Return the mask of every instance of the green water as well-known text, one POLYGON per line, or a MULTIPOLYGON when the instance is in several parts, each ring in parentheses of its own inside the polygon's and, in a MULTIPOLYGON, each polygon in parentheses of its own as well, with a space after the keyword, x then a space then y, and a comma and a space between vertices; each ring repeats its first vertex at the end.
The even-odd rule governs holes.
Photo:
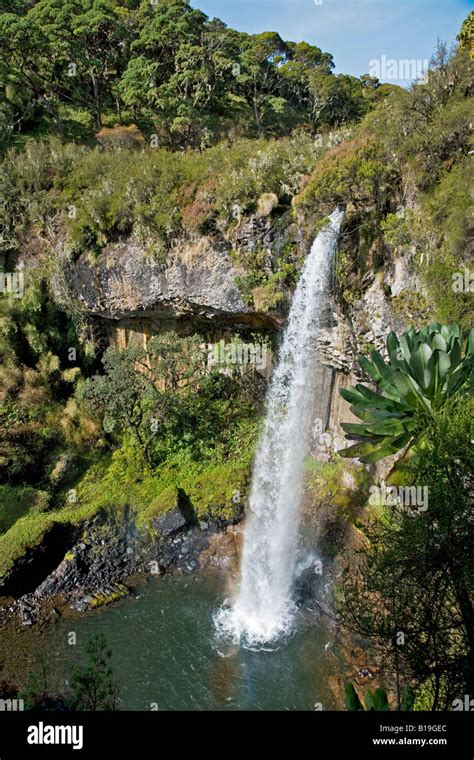
POLYGON ((336 705, 328 683, 330 676, 338 672, 338 660, 331 648, 325 651, 325 644, 333 638, 328 624, 316 613, 304 609, 300 611, 293 636, 274 651, 251 651, 216 640, 212 616, 222 602, 225 594, 221 575, 203 573, 190 577, 165 577, 155 579, 139 587, 134 596, 76 619, 62 620, 49 635, 48 650, 56 671, 66 674, 74 664, 82 661, 84 646, 88 638, 98 632, 103 632, 113 653, 112 666, 120 687, 119 709, 150 710, 153 703, 161 710, 314 710, 317 702, 325 709, 335 709, 336 705), (73 630, 77 635, 77 646, 68 645, 68 635, 73 630))

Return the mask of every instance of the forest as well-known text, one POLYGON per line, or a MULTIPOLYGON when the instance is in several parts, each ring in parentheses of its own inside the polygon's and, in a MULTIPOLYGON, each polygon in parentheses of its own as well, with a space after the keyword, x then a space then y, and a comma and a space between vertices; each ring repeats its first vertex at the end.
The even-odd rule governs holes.
MULTIPOLYGON (((342 419, 332 423, 346 439, 323 462, 307 462, 305 492, 314 513, 329 503, 333 516, 319 547, 332 566, 330 610, 344 636, 362 639, 378 676, 368 690, 348 672, 340 676, 337 709, 453 710, 456 701, 474 693, 473 457, 472 448, 474 333, 472 329, 474 280, 472 209, 473 14, 462 24, 454 49, 439 41, 426 77, 407 88, 335 72, 332 54, 303 41, 284 40, 275 31, 251 35, 230 28, 182 0, 4 0, 0 23, 0 476, 0 602, 3 611, 32 594, 60 563, 76 563, 79 542, 112 546, 117 530, 137 534, 136 563, 113 575, 105 591, 78 570, 94 607, 123 598, 115 586, 152 559, 161 562, 158 521, 185 502, 193 510, 192 524, 223 532, 247 514, 254 459, 265 414, 268 379, 253 366, 208 366, 208 344, 219 341, 255 344, 277 363, 280 336, 310 247, 336 207, 345 209, 330 295, 339 320, 351 326, 354 346, 343 343, 342 419), (135 262, 159 279, 173 266, 196 272, 203 261, 209 267, 207 299, 181 293, 156 331, 157 303, 108 303, 116 258, 125 245, 125 265, 116 276, 124 298, 138 288, 135 262), (380 482, 381 474, 390 488, 421 486, 430 494, 426 511, 410 509, 399 501, 370 502, 369 487, 380 482), (238 307, 214 308, 211 249, 230 263, 238 307), (55 534, 63 536, 45 573, 40 561, 34 579, 24 563, 55 534), (383 339, 369 331, 380 307, 365 300, 374 282, 389 313, 383 339), (141 340, 118 341, 119 320, 149 319, 141 340), (397 289, 388 275, 400 260, 409 261, 410 283, 397 289), (102 291, 95 301, 89 293, 100 279, 102 291), (347 472, 356 485, 347 492, 347 472)), ((0 656, 0 680, 8 694, 22 693, 32 708, 117 709, 105 641, 93 639, 91 670, 75 670, 74 694, 57 703, 58 684, 47 688, 28 672, 16 677, 0 656), (105 696, 91 707, 93 682, 104 684, 105 696)))

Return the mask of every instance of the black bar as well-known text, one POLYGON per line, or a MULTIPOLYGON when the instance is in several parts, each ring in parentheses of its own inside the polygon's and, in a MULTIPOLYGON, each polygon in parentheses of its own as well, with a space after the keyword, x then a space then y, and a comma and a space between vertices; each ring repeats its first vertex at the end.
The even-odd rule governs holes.
MULTIPOLYGON (((359 757, 382 758, 448 758, 452 760, 472 760, 473 715, 468 712, 431 713, 359 712, 164 712, 62 713, 40 713, 34 712, 0 713, 0 760, 15 760, 25 757, 88 757, 102 757, 106 760, 125 757, 137 760, 148 757, 183 756, 183 751, 227 757, 241 746, 245 757, 249 754, 251 737, 280 749, 293 747, 292 756, 300 749, 316 760, 322 751, 334 753, 334 759, 344 751, 348 760, 359 757), (29 744, 26 737, 37 738, 32 728, 43 723, 43 739, 50 736, 49 726, 82 727, 82 748, 74 749, 70 744, 29 744)), ((79 745, 79 733, 68 737, 79 745)), ((333 760, 332 753, 326 760, 333 760)))

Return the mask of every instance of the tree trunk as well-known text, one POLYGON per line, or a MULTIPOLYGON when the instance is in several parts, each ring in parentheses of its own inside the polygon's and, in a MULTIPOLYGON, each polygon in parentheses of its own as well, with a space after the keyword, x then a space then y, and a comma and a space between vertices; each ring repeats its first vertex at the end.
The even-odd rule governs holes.
MULTIPOLYGON (((95 121, 95 125, 98 130, 102 127, 101 114, 101 108, 99 87, 97 79, 94 68, 91 65, 91 77, 93 88, 94 95, 95 113, 94 117, 95 121)), ((86 52, 89 59, 89 54, 87 50, 86 52)))
POLYGON ((41 93, 37 93, 37 100, 41 103, 52 118, 55 122, 58 129, 60 135, 62 139, 65 139, 65 127, 64 123, 61 119, 57 110, 41 93))
POLYGON ((453 583, 460 613, 462 618, 466 633, 470 654, 469 662, 471 662, 467 676, 467 685, 470 694, 474 694, 474 611, 469 593, 467 589, 463 578, 460 577, 456 570, 453 574, 453 583))
POLYGON ((253 97, 254 113, 257 130, 257 135, 260 137, 262 133, 261 124, 260 114, 258 108, 258 101, 257 84, 254 79, 254 93, 253 97))

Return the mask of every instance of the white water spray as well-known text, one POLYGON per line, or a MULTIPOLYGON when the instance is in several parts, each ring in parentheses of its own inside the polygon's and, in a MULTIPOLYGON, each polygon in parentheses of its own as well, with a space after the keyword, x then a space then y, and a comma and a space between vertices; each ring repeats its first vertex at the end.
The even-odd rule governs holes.
POLYGON ((278 359, 268 392, 266 418, 254 465, 250 501, 250 510, 245 527, 240 585, 237 597, 232 606, 223 608, 215 615, 215 624, 220 633, 250 647, 274 642, 290 630, 294 611, 291 594, 295 568, 301 491, 311 404, 314 388, 315 339, 317 335, 330 281, 330 274, 344 212, 338 209, 331 214, 328 225, 321 230, 314 242, 295 291, 278 359))

